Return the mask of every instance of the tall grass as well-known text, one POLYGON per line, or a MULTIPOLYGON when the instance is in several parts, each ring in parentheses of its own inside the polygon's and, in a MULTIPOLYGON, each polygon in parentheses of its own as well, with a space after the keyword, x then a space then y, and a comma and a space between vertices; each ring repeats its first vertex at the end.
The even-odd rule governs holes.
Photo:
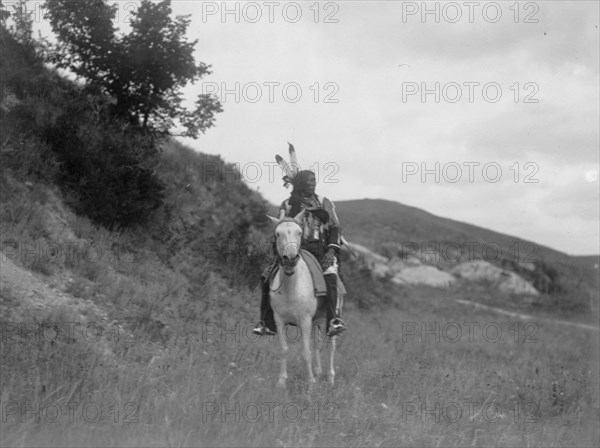
MULTIPOLYGON (((217 241, 237 241, 242 249, 250 242, 260 248, 269 238, 259 225, 239 234, 234 222, 250 223, 256 208, 222 210, 216 202, 207 201, 203 210, 211 216, 209 222, 194 218, 194 200, 211 197, 204 185, 189 186, 198 196, 182 197, 179 189, 166 192, 170 208, 145 230, 112 233, 66 210, 55 190, 36 184, 29 187, 7 175, 3 180, 1 237, 3 244, 13 240, 21 244, 79 242, 74 257, 60 256, 36 265, 12 255, 13 262, 75 299, 96 303, 106 314, 106 320, 83 316, 63 306, 41 315, 33 311, 20 322, 3 322, 0 356, 1 444, 15 446, 592 446, 598 445, 598 333, 548 322, 517 322, 457 303, 459 298, 497 305, 508 298, 481 286, 443 290, 400 286, 374 279, 350 259, 342 259, 344 277, 349 291, 344 315, 349 327, 338 348, 336 385, 330 388, 322 379, 308 395, 304 365, 295 344, 286 391, 275 390, 278 345, 272 337, 258 340, 250 333, 257 318, 260 293, 256 277, 267 260, 267 254, 241 250, 227 256, 208 257, 199 250, 205 234, 217 241), (466 324, 502 330, 502 338, 495 342, 479 333, 470 341, 466 324), (86 252, 94 244, 104 255, 92 261, 86 252), (72 338, 64 338, 65 323, 77 324, 72 338), (422 334, 422 328, 441 330, 437 343, 432 334, 422 334), (463 330, 460 340, 451 341, 456 324, 463 330), (214 221, 232 220, 216 229, 214 221), (44 329, 38 337, 31 329, 44 329), (185 225, 175 224, 183 216, 185 225)), ((21 299, 8 285, 2 289, 1 309, 12 309, 21 299)), ((195 180, 195 168, 178 180, 182 189, 195 180)), ((242 189, 226 193, 234 202, 244 198, 242 189)), ((179 158, 172 151, 170 164, 180 166, 179 158)), ((194 155, 184 151, 182 157, 192 160, 194 155)))
MULTIPOLYGON (((27 187, 9 177, 4 184, 10 187, 2 202, 2 242, 64 242, 64 236, 105 249, 104 256, 91 263, 82 244, 78 258, 58 257, 35 274, 78 300, 91 300, 107 313, 102 322, 61 307, 43 315, 32 312, 23 322, 3 322, 0 356, 1 443, 8 446, 561 446, 596 446, 598 442, 598 333, 547 322, 518 322, 454 302, 460 298, 495 304, 507 298, 481 287, 468 289, 409 288, 374 279, 349 259, 342 260, 344 276, 349 291, 344 316, 349 326, 338 348, 336 385, 331 387, 322 379, 308 395, 304 365, 295 343, 286 391, 275 390, 278 368, 278 343, 272 338, 256 339, 250 331, 258 317, 259 285, 249 280, 256 272, 242 270, 251 263, 258 273, 267 260, 245 252, 232 259, 203 257, 189 245, 192 230, 178 229, 174 247, 160 241, 153 232, 109 232, 84 218, 66 213, 54 191, 35 186, 27 187), (490 339, 477 332, 470 341, 466 324, 491 327, 490 339), (66 223, 62 233, 47 223, 48 216, 62 216, 66 223), (65 322, 77 323, 72 339, 64 337, 65 322), (456 324, 463 330, 460 340, 452 341, 456 324), (503 330, 501 339, 492 341, 496 328, 503 330), (439 333, 422 335, 421 328, 439 333), (27 329, 43 329, 41 336, 27 329), (41 411, 36 422, 36 405, 41 411)), ((2 289, 2 306, 9 309, 21 299, 8 287, 2 289)), ((269 236, 255 228, 244 241, 267 242, 269 236)), ((188 197, 172 210, 175 217, 194 202, 188 197)), ((35 268, 14 256, 13 261, 23 268, 35 268)), ((201 232, 202 227, 190 220, 193 229, 201 232)))
POLYGON ((130 340, 108 341, 117 358, 109 362, 88 356, 90 342, 81 339, 69 344, 13 338, 2 343, 2 358, 11 369, 2 374, 2 403, 46 404, 67 401, 79 403, 71 423, 65 414, 55 424, 42 414, 39 424, 30 413, 22 422, 13 414, 6 415, 2 433, 3 444, 21 446, 489 446, 597 446, 598 437, 597 333, 534 321, 535 331, 523 331, 523 321, 515 334, 515 322, 457 305, 446 297, 411 294, 389 310, 360 311, 350 302, 345 316, 350 327, 338 349, 336 386, 330 388, 322 378, 312 394, 308 394, 303 362, 295 344, 286 391, 274 390, 278 368, 276 339, 256 340, 248 330, 253 323, 244 309, 241 295, 229 296, 231 312, 215 315, 198 326, 195 333, 179 334, 164 343, 154 341, 145 331, 130 340), (479 329, 492 322, 502 328, 502 337, 494 343, 476 331, 471 339, 465 332, 457 342, 452 332, 425 335, 406 331, 410 322, 433 329, 437 321, 442 328, 450 322, 479 324, 479 329), (96 421, 90 402, 103 407, 103 421, 96 421), (87 422, 81 413, 87 404, 90 417, 87 422))

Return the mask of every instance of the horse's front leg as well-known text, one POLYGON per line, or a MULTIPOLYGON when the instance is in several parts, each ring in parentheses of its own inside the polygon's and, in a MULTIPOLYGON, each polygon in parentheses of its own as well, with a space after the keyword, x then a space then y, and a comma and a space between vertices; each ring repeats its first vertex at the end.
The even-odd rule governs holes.
POLYGON ((301 325, 302 336, 303 342, 303 356, 306 363, 308 377, 309 387, 312 387, 312 383, 316 381, 313 375, 312 366, 311 339, 312 319, 311 315, 302 320, 301 325))
POLYGON ((284 321, 276 313, 274 315, 277 327, 277 331, 279 338, 281 348, 280 357, 280 372, 278 381, 276 387, 285 389, 286 385, 287 373, 287 355, 289 348, 287 342, 285 338, 284 325, 284 321))

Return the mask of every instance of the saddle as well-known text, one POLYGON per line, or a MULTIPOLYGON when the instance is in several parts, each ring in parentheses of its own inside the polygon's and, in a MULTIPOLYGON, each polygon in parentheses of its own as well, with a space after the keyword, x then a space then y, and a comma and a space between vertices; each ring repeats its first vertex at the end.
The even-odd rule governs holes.
MULTIPOLYGON (((322 269, 318 261, 315 256, 305 249, 301 249, 301 255, 308 267, 311 274, 315 296, 325 296, 327 293, 327 289, 322 269)), ((273 263, 264 270, 262 274, 271 287, 276 275, 280 268, 279 264, 273 263)), ((338 296, 343 296, 347 293, 345 287, 338 274, 337 278, 338 296)))

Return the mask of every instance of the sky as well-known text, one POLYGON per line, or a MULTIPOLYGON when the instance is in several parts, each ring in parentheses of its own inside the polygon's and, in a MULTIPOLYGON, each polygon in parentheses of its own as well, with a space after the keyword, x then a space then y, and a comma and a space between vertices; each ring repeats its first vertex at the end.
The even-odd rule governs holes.
MULTIPOLYGON (((198 39, 195 58, 212 66, 212 73, 185 91, 191 101, 201 92, 218 95, 225 111, 217 116, 216 125, 196 140, 181 140, 198 151, 220 155, 227 163, 237 163, 247 183, 272 203, 280 203, 291 191, 283 189, 282 171, 273 165, 277 153, 288 159, 287 142, 294 143, 301 168, 317 171, 317 193, 334 201, 369 198, 397 201, 439 215, 526 239, 575 255, 600 253, 599 184, 599 3, 595 1, 469 2, 338 1, 334 2, 228 2, 172 1, 173 15, 191 14, 190 39, 198 39)), ((124 23, 137 2, 119 2, 119 20, 124 23)))

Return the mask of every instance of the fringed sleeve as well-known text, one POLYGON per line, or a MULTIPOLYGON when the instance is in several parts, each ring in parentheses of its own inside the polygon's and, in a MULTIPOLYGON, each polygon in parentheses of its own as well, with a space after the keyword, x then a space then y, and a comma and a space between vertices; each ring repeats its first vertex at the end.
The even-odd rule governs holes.
POLYGON ((329 237, 327 243, 329 247, 333 247, 339 250, 341 245, 341 235, 342 231, 338 217, 335 210, 335 205, 328 198, 324 197, 322 201, 322 207, 328 212, 329 216, 329 220, 327 224, 329 237))

